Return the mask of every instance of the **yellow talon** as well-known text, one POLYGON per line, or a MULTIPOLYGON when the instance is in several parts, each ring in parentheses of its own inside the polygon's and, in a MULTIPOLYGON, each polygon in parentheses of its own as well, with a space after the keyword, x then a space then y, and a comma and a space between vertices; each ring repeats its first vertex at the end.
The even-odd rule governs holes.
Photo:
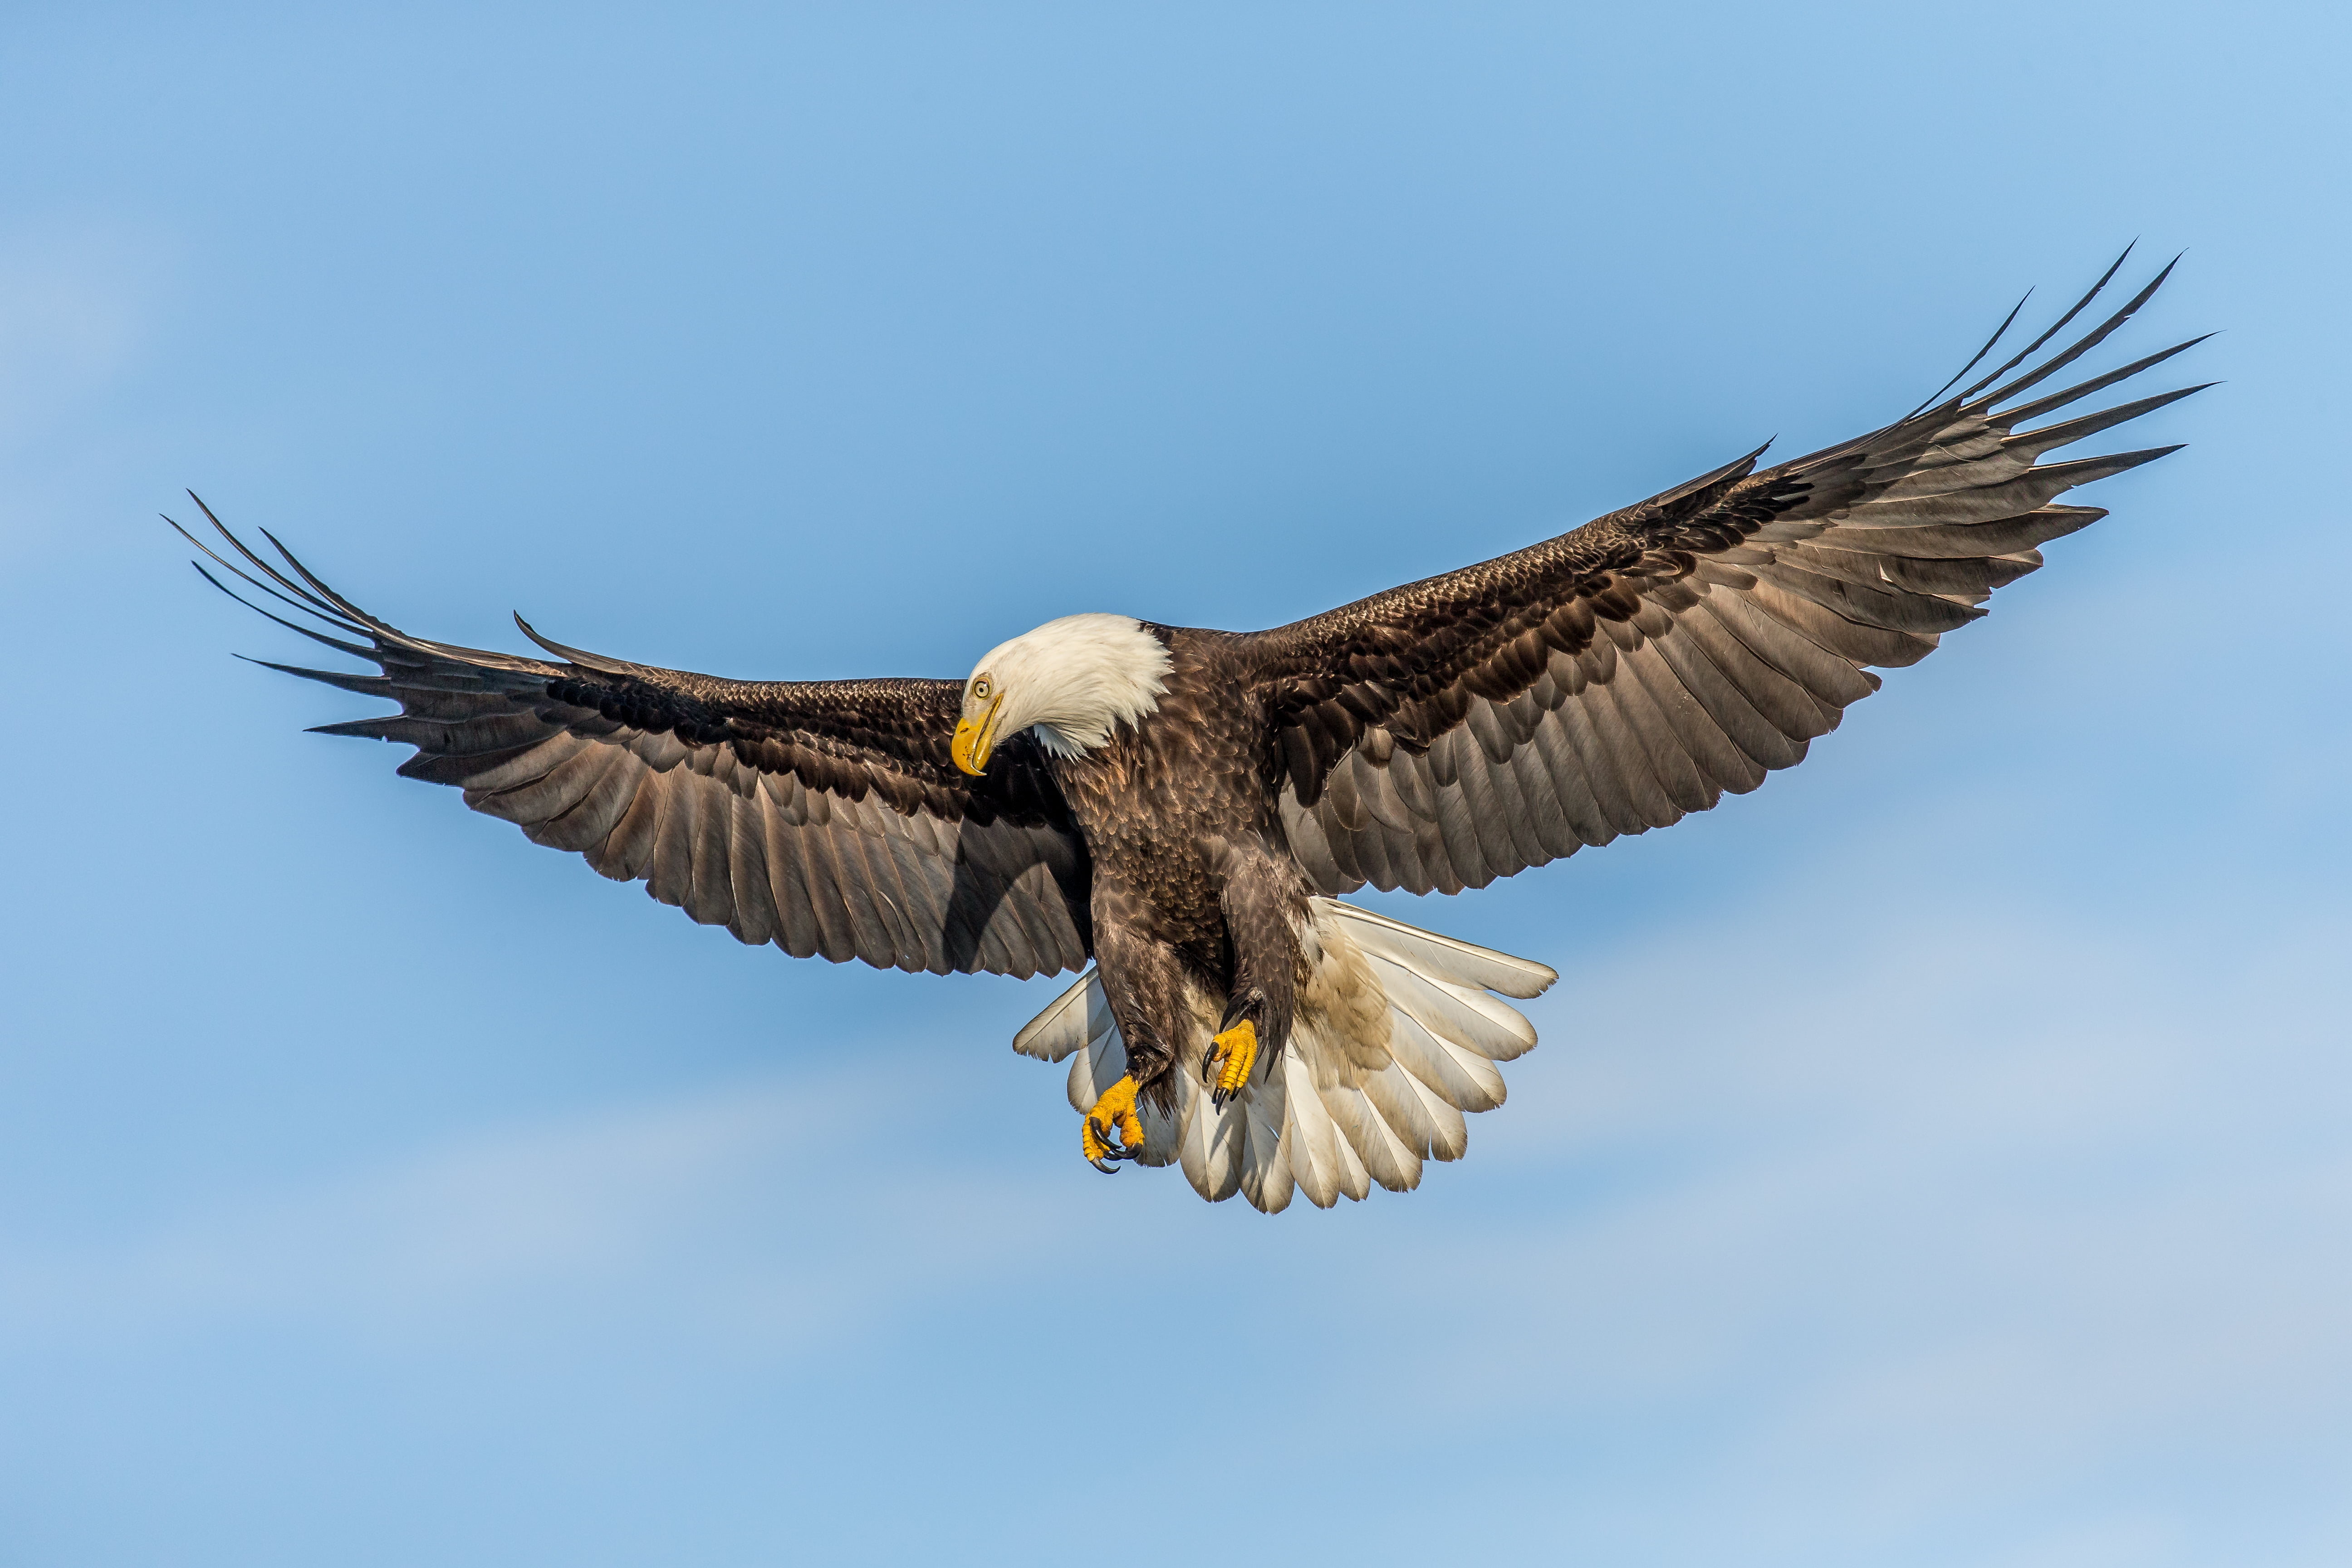
POLYGON ((1221 1107, 1225 1100, 1238 1095, 1248 1081, 1259 1051, 1254 1023, 1244 1019, 1212 1040, 1213 1049, 1209 1065, 1213 1076, 1213 1103, 1221 1107))
POLYGON ((1116 1170, 1115 1161, 1139 1156, 1144 1141, 1144 1131, 1136 1108, 1138 1087, 1131 1074, 1122 1078, 1100 1096, 1082 1122, 1082 1152, 1089 1163, 1107 1173, 1116 1170), (1112 1142, 1114 1131, 1119 1142, 1112 1142))

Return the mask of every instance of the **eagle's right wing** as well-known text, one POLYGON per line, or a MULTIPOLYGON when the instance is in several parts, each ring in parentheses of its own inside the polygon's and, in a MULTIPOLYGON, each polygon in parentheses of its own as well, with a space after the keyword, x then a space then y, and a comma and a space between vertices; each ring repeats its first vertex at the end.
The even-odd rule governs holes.
POLYGON ((242 565, 188 538, 244 582, 362 641, 326 636, 262 610, 271 619, 379 667, 378 676, 272 666, 401 706, 400 713, 321 727, 324 732, 405 742, 417 748, 400 773, 461 788, 471 808, 517 823, 534 842, 580 853, 606 878, 646 881, 650 895, 750 943, 913 972, 996 972, 1022 977, 1082 968, 1090 955, 1089 861, 1057 786, 1026 736, 1008 740, 984 779, 967 778, 948 754, 961 700, 960 683, 937 679, 746 683, 627 663, 551 644, 522 627, 555 661, 474 650, 415 638, 365 613, 320 581, 271 538, 293 576, 249 550, 212 519, 242 565))
POLYGON ((2053 395, 2013 401, 2104 340, 2152 296, 2164 273, 2084 338, 1999 386, 2097 295, 2108 277, 2023 352, 1958 395, 1838 447, 1758 471, 1755 455, 1545 542, 1244 639, 1239 650, 1272 717, 1284 817, 1293 850, 1320 890, 1336 895, 1361 886, 1453 892, 1705 809, 1793 763, 1878 682, 1866 667, 1909 665, 1978 615, 1991 591, 2042 564, 2037 546, 2104 516, 2097 509, 2050 504, 2065 490, 2162 457, 2170 447, 2044 463, 2042 455, 2200 390, 2171 391, 2031 430, 2017 429, 2170 357, 2186 342, 2053 395))

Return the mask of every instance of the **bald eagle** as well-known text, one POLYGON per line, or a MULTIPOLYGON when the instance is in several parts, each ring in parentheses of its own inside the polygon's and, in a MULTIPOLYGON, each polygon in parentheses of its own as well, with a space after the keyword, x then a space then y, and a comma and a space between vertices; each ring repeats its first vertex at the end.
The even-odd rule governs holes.
POLYGON ((1759 452, 1531 547, 1264 632, 1232 634, 1092 613, 1055 620, 990 648, 964 679, 755 683, 656 668, 566 647, 516 624, 549 658, 515 657, 416 638, 357 607, 268 536, 272 563, 210 518, 226 553, 181 531, 219 567, 341 635, 266 616, 378 669, 375 674, 272 666, 398 706, 398 713, 321 727, 415 747, 401 774, 461 788, 467 804, 754 945, 911 972, 1084 974, 1013 1042, 1044 1061, 1067 1060, 1083 1156, 1100 1169, 1175 1163, 1210 1202, 1240 1193, 1262 1211, 1416 1186, 1425 1162, 1465 1152, 1465 1115, 1503 1102, 1501 1064, 1536 1043, 1518 1009, 1557 977, 1546 965, 1428 932, 1339 900, 1360 888, 1454 893, 1699 812, 1794 763, 1878 682, 1868 667, 1911 665, 2042 558, 2036 547, 2105 515, 2053 499, 2177 448, 2042 462, 2044 455, 2201 389, 2192 386, 2020 431, 2203 340, 2179 344, 2059 392, 2016 401, 2121 327, 2171 268, 2078 341, 2012 376, 2100 295, 2123 258, 2057 323, 1990 373, 1952 392, 2002 341, 2019 312, 1927 405, 1876 432, 1761 469, 1759 452))

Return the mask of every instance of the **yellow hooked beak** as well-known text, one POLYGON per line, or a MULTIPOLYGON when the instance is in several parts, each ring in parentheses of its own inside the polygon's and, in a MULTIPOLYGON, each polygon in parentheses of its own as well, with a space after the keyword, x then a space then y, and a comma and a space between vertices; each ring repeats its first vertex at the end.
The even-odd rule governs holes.
POLYGON ((951 755, 956 766, 968 774, 977 776, 982 773, 992 749, 1004 696, 999 689, 979 720, 965 719, 959 722, 951 746, 951 755))

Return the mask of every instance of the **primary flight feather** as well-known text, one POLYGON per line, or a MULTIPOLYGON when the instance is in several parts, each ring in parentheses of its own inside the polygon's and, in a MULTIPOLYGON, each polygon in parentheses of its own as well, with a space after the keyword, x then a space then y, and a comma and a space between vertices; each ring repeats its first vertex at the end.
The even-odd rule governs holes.
POLYGON ((269 617, 378 668, 374 675, 273 666, 398 705, 399 712, 323 728, 415 746, 402 774, 461 787, 467 804, 752 944, 915 972, 1087 973, 1013 1041, 1026 1055, 1068 1059, 1083 1155, 1098 1166, 1179 1163, 1201 1194, 1279 1211, 1300 1191, 1318 1205, 1417 1185, 1424 1162, 1464 1152, 1466 1115, 1503 1101, 1502 1063, 1536 1043, 1517 1008, 1557 977, 1544 965, 1431 933, 1339 901, 1361 886, 1454 893, 1710 806, 1794 763, 1877 682, 1869 667, 1910 665, 1971 618, 1994 589, 2042 564, 2038 546, 2105 515, 2055 498, 2177 449, 2164 447, 2047 463, 2045 455, 2199 390, 2192 386, 2020 431, 2192 345, 2185 342, 2053 394, 2016 401, 2099 343, 2150 298, 2170 268, 2078 341, 2019 372, 2112 280, 2122 258, 2058 322, 1990 373, 1874 433, 1760 470, 1758 453, 1530 548, 1262 633, 1227 634, 1095 613, 1056 620, 991 649, 964 679, 749 683, 630 663, 560 646, 517 622, 550 658, 489 653, 413 637, 358 608, 265 533, 282 563, 268 562, 215 521, 227 555, 191 538, 220 568, 342 635, 269 617))

